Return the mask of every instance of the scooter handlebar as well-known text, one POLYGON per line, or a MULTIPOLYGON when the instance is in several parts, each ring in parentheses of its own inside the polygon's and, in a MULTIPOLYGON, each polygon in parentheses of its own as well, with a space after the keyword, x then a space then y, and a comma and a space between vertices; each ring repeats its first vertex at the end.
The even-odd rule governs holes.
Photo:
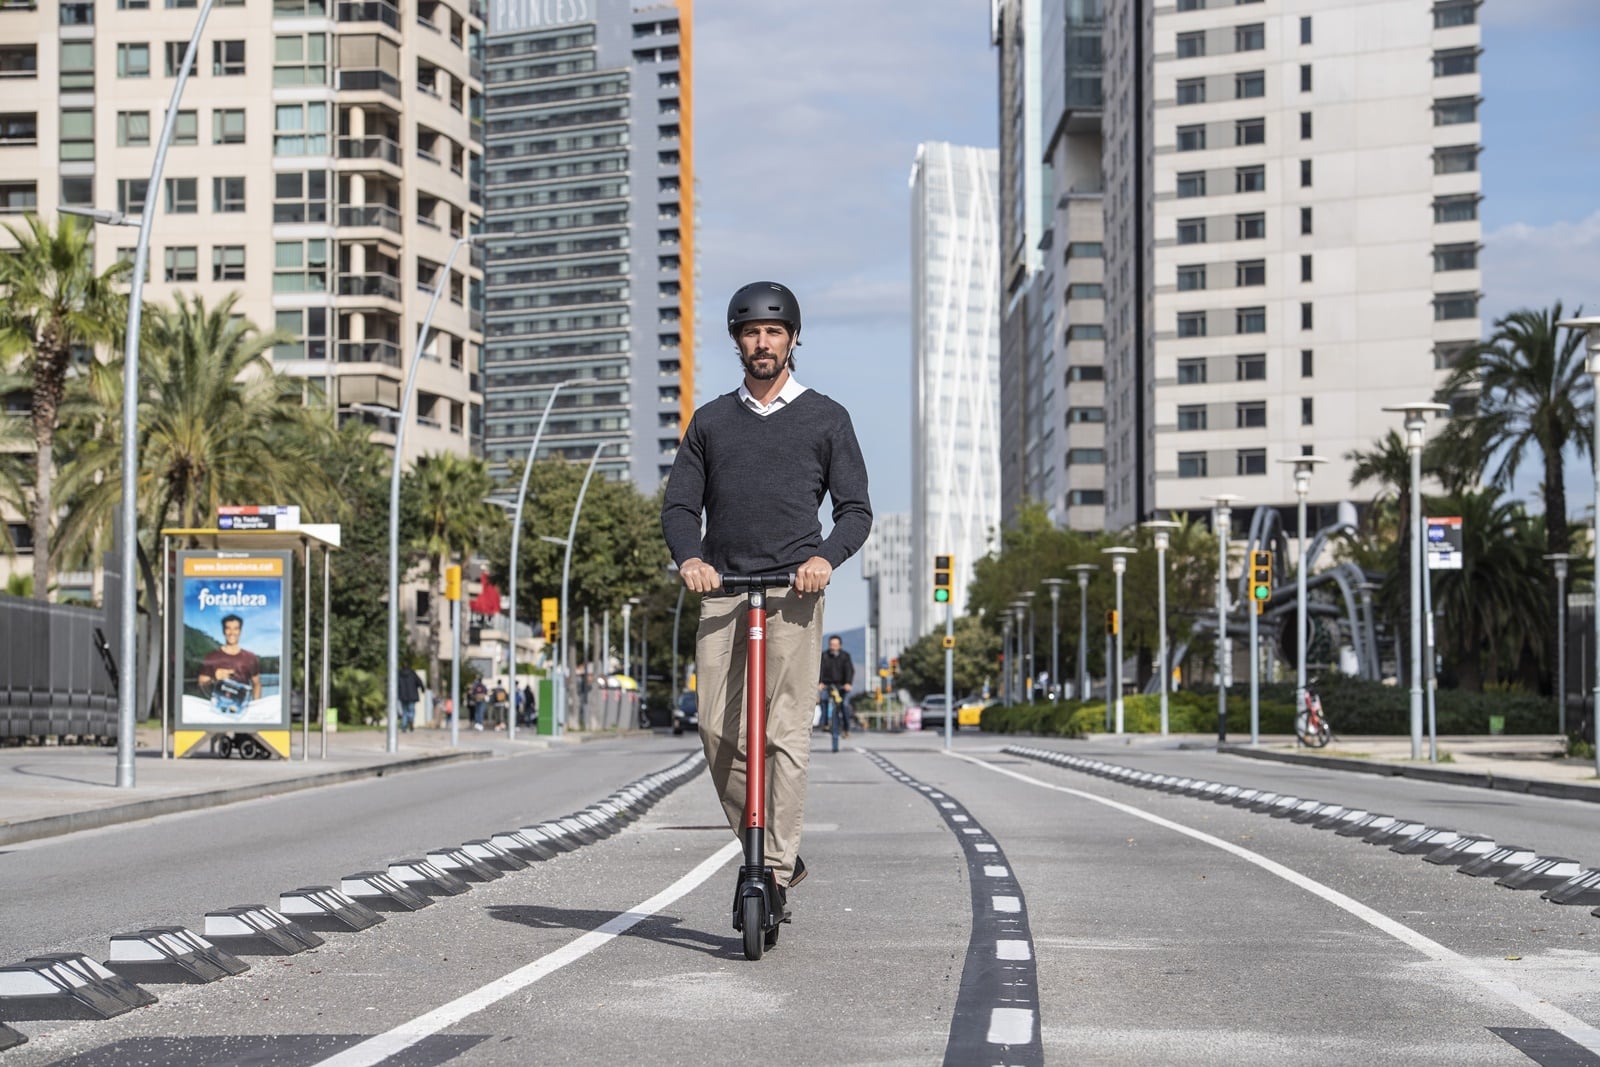
POLYGON ((722 587, 725 591, 746 590, 753 588, 764 588, 772 586, 792 586, 797 576, 794 572, 776 574, 754 575, 740 575, 722 574, 722 587))

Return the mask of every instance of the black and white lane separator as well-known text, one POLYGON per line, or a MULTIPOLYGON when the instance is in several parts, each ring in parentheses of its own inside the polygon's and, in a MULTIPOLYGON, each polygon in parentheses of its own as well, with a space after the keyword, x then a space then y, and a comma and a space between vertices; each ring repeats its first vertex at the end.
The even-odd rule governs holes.
MULTIPOLYGON (((1142 771, 1096 759, 1034 746, 1005 745, 1002 752, 1133 785, 1244 808, 1383 846, 1399 854, 1420 856, 1433 865, 1454 866, 1460 874, 1490 879, 1503 888, 1539 891, 1544 900, 1563 905, 1600 905, 1600 869, 1590 869, 1566 857, 1540 856, 1534 850, 1494 840, 1486 836, 1431 826, 1426 822, 1329 803, 1200 779, 1142 771)), ((1591 913, 1600 918, 1600 906, 1591 913)))
POLYGON ((999 844, 958 801, 932 786, 921 783, 878 754, 866 749, 865 754, 889 776, 925 796, 936 808, 961 845, 968 867, 971 892, 972 919, 968 950, 943 1061, 946 1065, 1001 1064, 1030 1067, 1044 1063, 1039 1024, 1039 995, 1033 947, 1024 894, 999 844))
POLYGON ((604 839, 621 830, 705 768, 704 752, 696 751, 663 770, 641 778, 577 812, 515 831, 505 831, 428 853, 427 858, 395 860, 382 869, 343 876, 338 885, 302 887, 280 895, 281 910, 256 903, 207 913, 202 936, 182 927, 155 927, 112 936, 110 957, 104 966, 78 954, 32 957, 20 963, 0 967, 0 1050, 27 1039, 5 1022, 104 1019, 158 1000, 129 977, 153 984, 216 981, 250 969, 238 956, 291 954, 316 948, 324 942, 318 933, 349 933, 368 929, 385 920, 380 911, 409 913, 430 906, 437 897, 467 894, 475 882, 490 880, 604 839))

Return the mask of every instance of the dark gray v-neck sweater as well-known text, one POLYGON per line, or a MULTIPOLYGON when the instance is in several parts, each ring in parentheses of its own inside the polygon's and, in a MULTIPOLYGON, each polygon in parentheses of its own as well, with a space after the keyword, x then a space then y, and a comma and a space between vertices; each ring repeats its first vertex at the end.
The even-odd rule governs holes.
POLYGON ((790 572, 813 556, 821 556, 836 568, 862 547, 872 525, 867 472, 848 412, 840 404, 814 390, 809 390, 767 417, 751 412, 733 392, 718 397, 697 410, 680 444, 664 496, 661 521, 667 544, 676 563, 699 557, 726 574, 790 572), (824 539, 817 513, 825 493, 832 498, 833 529, 824 539))

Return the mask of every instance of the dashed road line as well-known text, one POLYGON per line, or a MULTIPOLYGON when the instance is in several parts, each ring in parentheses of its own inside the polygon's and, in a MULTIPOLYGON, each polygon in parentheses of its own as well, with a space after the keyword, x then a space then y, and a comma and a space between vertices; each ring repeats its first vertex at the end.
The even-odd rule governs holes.
POLYGON ((927 797, 955 835, 967 860, 972 904, 971 933, 943 1061, 946 1067, 964 1067, 971 1064, 997 1064, 1030 1067, 1043 1064, 1038 985, 1031 935, 1022 891, 997 842, 952 798, 918 781, 869 749, 864 753, 891 777, 927 797))

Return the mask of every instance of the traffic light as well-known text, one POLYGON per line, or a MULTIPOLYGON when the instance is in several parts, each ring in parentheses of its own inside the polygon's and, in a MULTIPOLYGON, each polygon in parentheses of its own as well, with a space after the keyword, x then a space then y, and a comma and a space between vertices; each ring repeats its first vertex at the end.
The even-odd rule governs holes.
POLYGON ((548 619, 543 622, 544 633, 546 642, 550 644, 555 644, 559 638, 559 624, 557 620, 553 619, 548 619))
POLYGON ((461 598, 462 567, 458 565, 448 565, 445 571, 445 588, 444 595, 447 600, 458 602, 461 598))
POLYGON ((953 557, 949 555, 935 555, 934 560, 933 589, 933 599, 936 604, 949 604, 952 600, 953 557))
POLYGON ((541 620, 547 643, 554 644, 559 638, 559 599, 554 597, 546 597, 541 599, 541 620))
POLYGON ((1114 636, 1118 634, 1119 630, 1119 618, 1116 609, 1108 609, 1105 614, 1105 633, 1109 636, 1114 636))
POLYGON ((1272 598, 1272 552, 1263 550, 1254 550, 1250 556, 1250 596, 1257 614, 1263 613, 1266 605, 1272 598))

